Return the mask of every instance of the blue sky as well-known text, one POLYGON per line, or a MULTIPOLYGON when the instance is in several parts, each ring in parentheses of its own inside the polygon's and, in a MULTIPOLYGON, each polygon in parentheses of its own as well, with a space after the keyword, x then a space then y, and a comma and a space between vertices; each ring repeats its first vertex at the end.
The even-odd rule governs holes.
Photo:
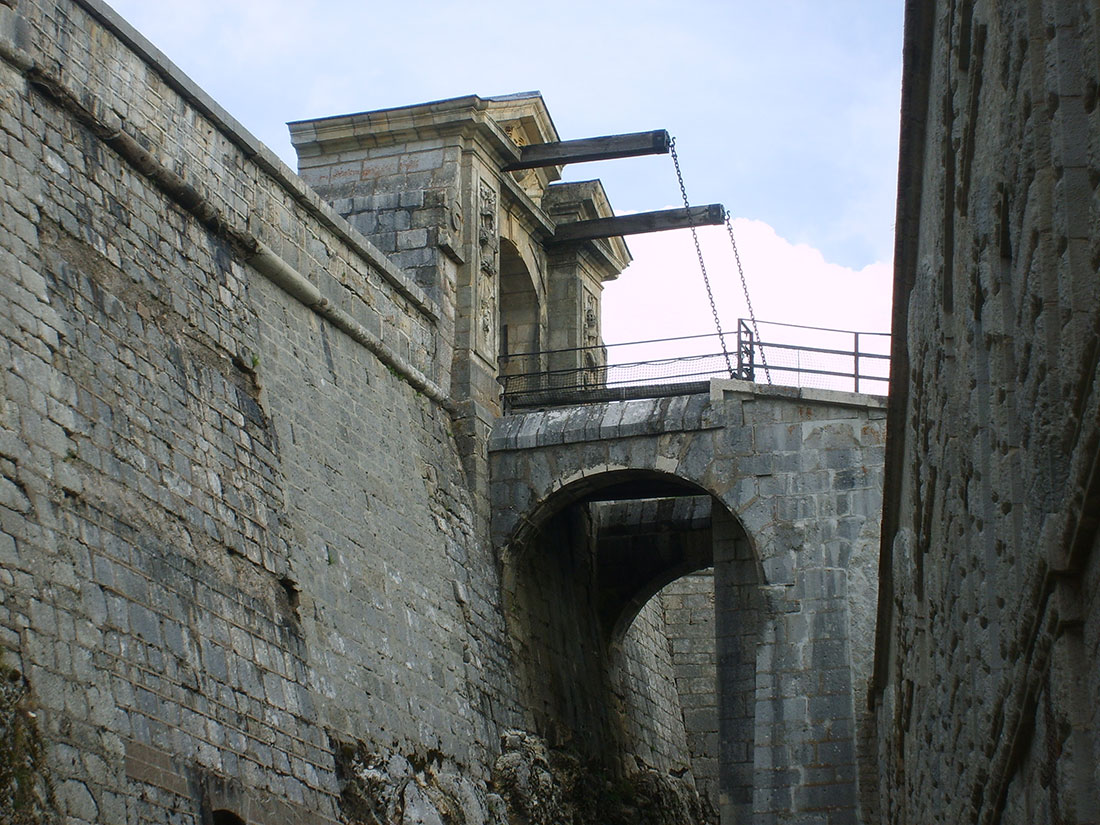
MULTIPOLYGON (((901 0, 794 0, 660 3, 647 0, 537 3, 412 0, 397 3, 330 0, 190 0, 186 5, 114 0, 111 5, 292 167, 296 165, 285 125, 287 121, 408 104, 472 93, 489 95, 541 90, 563 139, 663 128, 675 135, 692 203, 722 202, 734 215, 757 316, 828 326, 888 327, 889 265, 892 254, 903 9, 901 0)), ((637 263, 607 290, 604 334, 610 338, 647 330, 671 333, 711 326, 689 238, 666 234, 628 239, 637 263), (654 321, 636 323, 649 309, 661 308, 654 321), (669 293, 686 302, 670 310, 669 293)), ((618 212, 678 206, 679 193, 669 157, 654 157, 568 167, 569 179, 601 177, 618 212)), ((725 239, 709 232, 705 240, 726 328, 745 312, 725 239)))

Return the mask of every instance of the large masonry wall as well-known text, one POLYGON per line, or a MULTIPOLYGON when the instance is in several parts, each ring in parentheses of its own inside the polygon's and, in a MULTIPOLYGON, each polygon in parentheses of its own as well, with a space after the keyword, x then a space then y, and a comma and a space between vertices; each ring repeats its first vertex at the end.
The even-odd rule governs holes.
MULTIPOLYGON (((716 380, 707 395, 602 404, 498 418, 496 377, 500 320, 531 332, 545 288, 537 256, 508 236, 553 229, 516 181, 493 171, 514 148, 495 120, 476 127, 484 140, 458 205, 450 199, 454 153, 406 158, 403 182, 350 196, 351 226, 99 0, 0 0, 0 713, 20 751, 0 750, 0 793, 16 786, 31 821, 102 822, 394 823, 635 822, 640 805, 657 825, 705 821, 688 753, 701 736, 716 770, 700 778, 725 819, 846 825, 859 818, 865 790, 860 764, 874 591, 867 572, 877 530, 883 419, 881 399, 716 380), (677 645, 655 599, 610 662, 608 643, 670 577, 714 566, 714 684, 677 685, 677 645), (601 520, 619 499, 584 498, 619 484, 640 522, 601 520), (362 235, 392 219, 401 270, 362 235), (461 250, 413 219, 434 212, 466 239, 461 250), (684 718, 681 696, 713 691, 704 718, 684 718), (639 568, 629 557, 663 530, 658 556, 639 568), (636 492, 686 511, 670 522, 659 505, 631 504, 636 492), (526 296, 505 312, 500 296, 526 296)), ((626 250, 584 246, 568 272, 581 287, 564 326, 597 339, 598 283, 625 266, 626 250)), ((530 109, 550 123, 536 94, 481 101, 488 110, 530 109)), ((598 183, 585 183, 576 208, 610 213, 598 183)))
POLYGON ((695 779, 700 791, 718 805, 718 728, 714 574, 712 568, 673 581, 661 591, 659 598, 671 653, 671 663, 683 717, 687 747, 695 779))
POLYGON ((626 737, 633 757, 641 763, 658 768, 665 772, 676 771, 682 773, 693 766, 688 752, 684 720, 673 667, 673 640, 669 636, 660 598, 655 596, 641 609, 612 656, 613 689, 622 714, 626 737))
MULTIPOLYGON (((0 383, 0 727, 25 749, 9 757, 33 766, 35 780, 13 779, 39 822, 56 809, 72 823, 245 821, 251 823, 462 821, 468 825, 574 817, 573 810, 631 810, 612 785, 578 782, 577 757, 536 738, 516 730, 547 709, 521 706, 522 677, 541 663, 519 661, 506 631, 498 564, 491 551, 484 475, 462 409, 464 354, 455 355, 456 303, 453 246, 401 221, 429 211, 438 192, 410 175, 402 192, 380 190, 355 204, 395 224, 397 267, 99 0, 0 1, 0 383), (452 249, 438 271, 412 253, 435 246, 452 249)), ((674 805, 663 821, 701 821, 691 781, 649 771, 636 793, 674 805)), ((531 606, 536 624, 567 629, 592 606, 562 573, 562 601, 531 606)), ((583 730, 592 739, 612 730, 607 691, 581 718, 548 718, 545 730, 583 730)), ((550 682, 566 694, 607 675, 573 665, 563 648, 550 682)), ((682 769, 682 731, 655 742, 649 763, 682 769)), ((596 749, 567 737, 549 744, 614 757, 610 736, 596 749)), ((661 650, 660 623, 648 622, 637 650, 661 650)), ((665 690, 661 717, 680 723, 674 692, 665 690)), ((623 700, 638 707, 647 682, 626 685, 623 700)), ((489 222, 487 204, 447 204, 489 222)))
POLYGON ((1097 529, 1100 506, 1100 384, 1097 380, 1100 349, 1100 153, 1100 8, 1093 1, 909 2, 908 7, 896 275, 893 371, 888 429, 882 579, 874 697, 883 768, 884 820, 900 823, 1100 822, 1100 684, 1097 529))
POLYGON ((125 25, 104 26, 111 12, 98 4, 42 1, 0 5, 0 272, 0 376, 0 658, 29 683, 60 809, 73 822, 194 822, 222 807, 255 822, 319 822, 337 819, 340 763, 352 751, 395 751, 422 765, 428 750, 473 781, 487 778, 500 730, 516 720, 494 572, 465 485, 442 389, 452 359, 432 302, 125 25))

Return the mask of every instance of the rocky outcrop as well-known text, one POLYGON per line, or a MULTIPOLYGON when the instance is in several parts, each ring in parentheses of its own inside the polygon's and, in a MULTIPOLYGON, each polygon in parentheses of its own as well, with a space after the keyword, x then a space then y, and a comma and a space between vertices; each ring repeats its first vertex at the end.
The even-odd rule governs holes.
POLYGON ((30 696, 29 686, 20 672, 0 662, 0 812, 4 817, 3 821, 12 825, 38 825, 52 820, 56 807, 53 787, 46 764, 45 754, 30 696))
POLYGON ((389 750, 373 750, 364 743, 335 743, 337 774, 341 783, 341 812, 351 825, 589 825, 710 825, 718 819, 698 794, 689 776, 679 777, 644 768, 624 778, 580 758, 564 748, 550 748, 542 738, 523 731, 508 731, 502 738, 502 749, 489 783, 472 780, 453 761, 438 753, 403 755, 389 750))
POLYGON ((612 825, 701 825, 717 821, 714 812, 705 805, 689 776, 679 777, 644 768, 625 777, 618 777, 604 767, 582 760, 566 749, 549 747, 542 738, 520 731, 509 731, 502 738, 502 754, 494 765, 493 786, 505 803, 509 825, 547 825, 601 823, 612 825))
POLYGON ((488 791, 484 783, 470 780, 454 762, 437 752, 404 755, 391 750, 374 750, 361 741, 353 744, 334 743, 337 776, 341 784, 340 807, 345 819, 354 825, 508 825, 501 798, 488 791))

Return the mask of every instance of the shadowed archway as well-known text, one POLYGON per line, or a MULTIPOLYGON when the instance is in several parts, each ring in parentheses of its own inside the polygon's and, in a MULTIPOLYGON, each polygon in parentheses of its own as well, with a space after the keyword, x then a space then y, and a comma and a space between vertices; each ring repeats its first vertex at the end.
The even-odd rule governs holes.
POLYGON ((500 375, 517 375, 536 372, 543 368, 538 354, 542 346, 544 324, 542 318, 543 310, 539 296, 538 284, 532 271, 521 255, 517 245, 503 236, 500 240, 500 279, 499 283, 500 333, 500 375))
POLYGON ((698 485, 668 473, 617 470, 588 476, 565 486, 534 508, 505 550, 505 608, 531 728, 554 744, 568 747, 616 772, 628 773, 643 767, 681 775, 693 768, 693 755, 722 765, 723 793, 751 809, 756 639, 760 624, 760 575, 745 529, 723 504, 698 485), (705 663, 680 656, 680 677, 673 663, 673 650, 695 642, 671 637, 662 611, 652 606, 655 594, 672 581, 703 570, 713 572, 712 615, 702 631, 710 648, 705 663), (710 679, 711 718, 704 722, 698 714, 687 720, 678 684, 694 669, 693 688, 710 679), (714 728, 706 753, 692 753, 687 746, 688 729, 705 725, 714 728), (644 611, 635 633, 626 634, 644 611))
MULTIPOLYGON (((711 752, 721 748, 719 805, 723 821, 782 821, 794 810, 810 817, 825 806, 836 821, 855 818, 857 792, 855 729, 863 714, 870 636, 865 620, 875 596, 869 575, 877 561, 883 426, 881 403, 858 395, 764 388, 741 381, 714 380, 708 393, 511 413, 496 423, 490 445, 493 540, 507 581, 508 620, 529 720, 540 718, 568 733, 592 721, 591 750, 613 755, 628 768, 639 749, 650 765, 669 749, 660 739, 647 757, 643 728, 619 725, 620 718, 646 720, 661 703, 655 691, 628 690, 614 677, 613 642, 624 626, 652 624, 660 606, 645 598, 701 558, 703 541, 686 516, 674 532, 664 515, 645 527, 644 507, 683 507, 683 503, 639 505, 646 500, 699 497, 709 505, 714 562, 713 612, 719 736, 710 725, 711 752), (523 613, 524 604, 544 597, 553 605, 543 610, 561 626, 561 614, 573 612, 572 627, 587 630, 583 646, 575 634, 546 635, 554 627, 530 623, 539 612, 523 613), (546 526, 570 518, 580 542, 546 538, 546 526), (538 568, 563 558, 557 581, 579 584, 542 586, 555 580, 538 568), (602 690, 612 708, 592 698, 582 710, 559 696, 598 697, 602 690), (538 691, 556 679, 563 690, 550 702, 538 691), (623 515, 642 505, 643 520, 633 524, 623 515), (615 690, 625 699, 621 713, 614 705, 615 690)), ((629 685, 654 668, 638 662, 626 670, 629 685)), ((681 697, 684 718, 691 714, 689 699, 681 697)))

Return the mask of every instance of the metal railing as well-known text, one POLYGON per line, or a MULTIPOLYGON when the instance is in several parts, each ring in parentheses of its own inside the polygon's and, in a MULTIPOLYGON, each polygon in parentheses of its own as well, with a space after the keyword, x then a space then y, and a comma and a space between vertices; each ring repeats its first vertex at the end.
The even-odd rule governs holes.
POLYGON ((889 364, 889 335, 758 321, 760 328, 777 330, 764 341, 755 340, 747 318, 738 320, 736 367, 730 372, 718 335, 697 335, 600 346, 509 354, 500 358, 505 409, 557 406, 634 398, 649 398, 706 391, 711 377, 729 377, 755 381, 763 352, 773 381, 777 384, 886 394, 889 364))
POLYGON ((754 381, 761 350, 765 356, 774 382, 781 385, 830 389, 885 395, 888 387, 890 333, 865 332, 764 321, 757 322, 767 340, 754 341, 746 319, 738 319, 738 364, 746 379, 754 381))

